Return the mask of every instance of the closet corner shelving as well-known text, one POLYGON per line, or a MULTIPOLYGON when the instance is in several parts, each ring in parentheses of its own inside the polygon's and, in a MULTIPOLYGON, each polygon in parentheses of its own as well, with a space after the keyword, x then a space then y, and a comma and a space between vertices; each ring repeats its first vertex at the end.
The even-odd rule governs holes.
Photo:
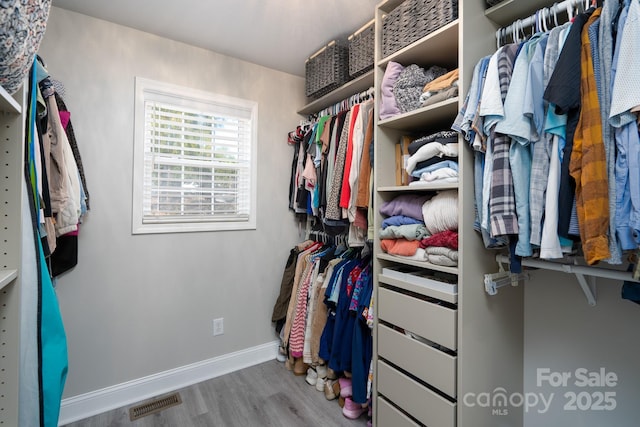
POLYGON ((18 424, 19 368, 20 364, 20 327, 21 305, 20 273, 22 222, 22 186, 24 118, 22 113, 25 93, 23 87, 12 97, 5 89, 0 87, 0 231, 0 380, 0 424, 12 426, 18 424))
POLYGON ((498 12, 485 11, 485 1, 458 1, 458 19, 382 59, 382 23, 385 15, 401 4, 403 0, 386 0, 376 7, 375 76, 375 92, 378 99, 386 65, 392 60, 406 66, 414 63, 422 66, 439 65, 450 69, 459 68, 459 97, 383 120, 376 118, 374 168, 375 195, 374 281, 377 309, 374 330, 374 426, 415 426, 419 425, 473 427, 481 425, 523 425, 523 413, 515 408, 498 420, 489 409, 464 404, 463 397, 468 393, 490 392, 501 386, 510 392, 523 391, 523 293, 521 287, 505 290, 499 300, 485 294, 482 274, 496 269, 496 259, 484 247, 481 239, 473 229, 474 211, 473 154, 464 140, 460 140, 459 183, 451 184, 400 187, 395 185, 395 145, 403 135, 422 135, 450 128, 469 87, 475 65, 480 58, 495 51, 496 20, 517 18, 527 13, 522 7, 536 9, 540 3, 506 0, 498 12), (458 190, 459 242, 458 267, 446 267, 392 256, 381 251, 379 233, 382 218, 378 210, 379 204, 405 193, 433 193, 444 190, 458 190), (424 288, 399 277, 383 274, 384 269, 403 270, 410 266, 429 274, 447 273, 457 278, 457 292, 452 294, 424 288))
POLYGON ((373 86, 374 82, 374 72, 372 70, 349 81, 340 87, 316 100, 310 102, 299 110, 297 114, 305 116, 316 113, 329 106, 345 99, 352 95, 366 90, 373 86))

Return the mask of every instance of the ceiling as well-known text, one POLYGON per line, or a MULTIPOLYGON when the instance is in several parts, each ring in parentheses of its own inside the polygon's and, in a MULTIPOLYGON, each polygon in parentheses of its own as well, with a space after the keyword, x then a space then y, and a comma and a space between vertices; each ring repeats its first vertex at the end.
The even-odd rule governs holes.
POLYGON ((375 7, 379 0, 182 0, 178 1, 162 0, 53 0, 53 6, 66 9, 228 55, 254 63, 304 77, 304 60, 334 38, 346 37, 373 18, 375 7))

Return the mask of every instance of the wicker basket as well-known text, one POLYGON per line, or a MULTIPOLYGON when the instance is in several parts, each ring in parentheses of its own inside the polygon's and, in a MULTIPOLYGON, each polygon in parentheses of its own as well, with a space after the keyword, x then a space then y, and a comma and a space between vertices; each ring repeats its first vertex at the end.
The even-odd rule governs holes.
POLYGON ((458 18, 458 0, 406 0, 383 18, 382 39, 382 56, 385 57, 420 39, 443 26, 458 18))
POLYGON ((375 35, 374 20, 364 26, 348 38, 349 42, 349 77, 354 78, 365 73, 373 68, 374 60, 374 41, 375 35))
POLYGON ((308 97, 317 98, 322 96, 336 89, 348 81, 348 46, 342 41, 334 40, 310 57, 305 64, 305 92, 308 97))
POLYGON ((491 7, 496 5, 500 3, 505 0, 486 0, 487 7, 491 7))

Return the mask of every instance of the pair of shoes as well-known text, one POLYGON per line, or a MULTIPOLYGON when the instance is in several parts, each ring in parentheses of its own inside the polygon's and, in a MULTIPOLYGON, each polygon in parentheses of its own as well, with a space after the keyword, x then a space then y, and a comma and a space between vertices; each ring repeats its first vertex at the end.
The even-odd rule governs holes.
POLYGON ((318 374, 314 368, 310 366, 307 370, 307 374, 305 380, 308 384, 314 386, 317 384, 318 378, 318 374))
POLYGON ((340 386, 338 380, 333 380, 327 379, 325 382, 325 386, 324 390, 325 396, 327 400, 333 400, 335 399, 339 396, 340 392, 340 386))
POLYGON ((345 404, 342 410, 344 416, 350 419, 356 419, 360 417, 366 410, 361 404, 355 402, 349 397, 345 399, 345 404))
POLYGON ((352 380, 349 378, 341 378, 339 379, 340 387, 340 393, 341 397, 345 398, 353 396, 352 395, 352 380))
POLYGON ((305 375, 307 373, 308 365, 304 362, 302 357, 298 358, 296 358, 294 363, 293 366, 293 371, 294 375, 299 376, 305 375))

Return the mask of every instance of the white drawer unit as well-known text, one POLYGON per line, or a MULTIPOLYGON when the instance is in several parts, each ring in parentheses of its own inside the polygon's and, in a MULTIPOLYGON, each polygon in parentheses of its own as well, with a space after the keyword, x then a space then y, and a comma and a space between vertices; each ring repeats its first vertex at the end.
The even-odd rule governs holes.
POLYGON ((417 298, 385 288, 380 288, 378 292, 378 314, 380 320, 393 324, 452 350, 457 350, 457 310, 417 298))
POLYGON ((452 397, 456 398, 456 373, 457 357, 446 353, 383 325, 378 325, 378 355, 403 369, 425 382, 452 397))
POLYGON ((377 404, 378 418, 377 418, 379 426, 401 427, 419 427, 419 425, 391 404, 385 399, 380 397, 376 400, 377 404))
MULTIPOLYGON (((378 361, 377 367, 378 383, 378 393, 396 404, 414 417, 420 422, 430 427, 450 427, 455 426, 457 404, 445 398, 382 361, 378 361)), ((378 423, 379 427, 387 425, 378 423)))

